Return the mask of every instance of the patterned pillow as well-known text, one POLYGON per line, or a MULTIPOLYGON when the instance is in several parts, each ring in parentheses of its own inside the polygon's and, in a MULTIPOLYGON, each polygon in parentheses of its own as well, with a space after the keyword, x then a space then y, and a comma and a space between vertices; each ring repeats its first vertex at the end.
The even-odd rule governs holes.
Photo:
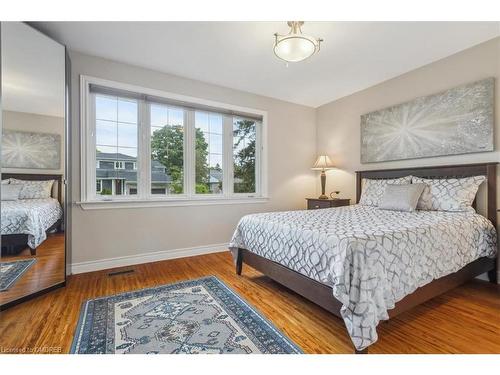
POLYGON ((51 196, 52 187, 54 180, 39 181, 25 180, 11 179, 10 184, 22 185, 22 188, 19 194, 19 199, 35 199, 50 198, 51 196))
POLYGON ((19 194, 22 187, 19 185, 6 184, 2 184, 1 187, 1 200, 4 201, 17 201, 19 198, 19 194))
POLYGON ((392 184, 410 184, 413 176, 406 176, 401 178, 389 179, 362 179, 362 191, 360 200, 359 204, 363 205, 372 206, 378 206, 381 198, 384 195, 386 186, 392 184))
POLYGON ((397 211, 411 212, 415 211, 419 199, 426 185, 421 183, 416 184, 387 184, 385 192, 381 199, 378 207, 381 209, 397 211))
POLYGON ((487 178, 484 176, 472 176, 474 177, 461 178, 439 179, 425 179, 413 176, 412 183, 425 183, 426 186, 417 204, 417 209, 423 210, 444 211, 464 211, 473 210, 472 205, 479 187, 487 178))

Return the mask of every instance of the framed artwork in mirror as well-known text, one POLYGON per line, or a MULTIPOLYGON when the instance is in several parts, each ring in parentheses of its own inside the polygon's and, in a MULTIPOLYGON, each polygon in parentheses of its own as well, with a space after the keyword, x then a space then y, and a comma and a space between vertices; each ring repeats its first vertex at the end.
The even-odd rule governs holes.
POLYGON ((3 129, 2 134, 2 150, 1 155, 3 168, 50 169, 60 169, 61 163, 61 136, 58 134, 28 132, 3 129))

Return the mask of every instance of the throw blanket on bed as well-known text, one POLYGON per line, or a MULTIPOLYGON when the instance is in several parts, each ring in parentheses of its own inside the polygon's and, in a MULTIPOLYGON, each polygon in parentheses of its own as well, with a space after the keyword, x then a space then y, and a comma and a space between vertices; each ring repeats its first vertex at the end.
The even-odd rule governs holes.
POLYGON ((388 319, 388 310, 394 307, 395 303, 422 286, 436 279, 457 271, 478 258, 485 256, 493 257, 496 252, 496 231, 490 221, 475 212, 447 212, 427 211, 407 212, 389 211, 367 206, 355 206, 317 210, 267 213, 248 215, 240 220, 230 244, 233 255, 238 247, 246 249, 332 287, 334 296, 342 303, 341 313, 354 346, 360 351, 378 340, 376 328, 380 320, 388 319))
POLYGON ((53 198, 47 198, 43 199, 23 199, 15 201, 2 201, 1 218, 1 235, 16 234, 28 234, 28 246, 33 249, 37 248, 46 238, 46 230, 49 228, 62 217, 62 209, 58 201, 53 198))

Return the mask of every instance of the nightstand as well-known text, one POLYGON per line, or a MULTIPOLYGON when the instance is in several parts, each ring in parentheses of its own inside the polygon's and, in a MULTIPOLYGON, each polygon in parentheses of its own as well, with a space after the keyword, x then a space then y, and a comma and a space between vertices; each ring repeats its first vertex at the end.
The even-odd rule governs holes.
POLYGON ((350 203, 350 199, 326 199, 310 198, 306 198, 307 202, 307 208, 308 210, 313 209, 332 208, 333 207, 348 206, 350 203))

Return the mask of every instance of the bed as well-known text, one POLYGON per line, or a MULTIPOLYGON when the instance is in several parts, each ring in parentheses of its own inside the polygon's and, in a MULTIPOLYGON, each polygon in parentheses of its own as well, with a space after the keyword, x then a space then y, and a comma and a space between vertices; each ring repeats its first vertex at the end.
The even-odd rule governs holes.
POLYGON ((486 202, 484 216, 474 212, 447 212, 425 211, 409 212, 389 211, 358 205, 320 210, 266 213, 245 216, 238 225, 230 245, 236 261, 236 273, 241 274, 243 262, 251 266, 343 319, 356 351, 365 352, 378 338, 376 328, 379 321, 388 319, 487 271, 492 282, 496 279, 496 170, 496 163, 480 164, 357 172, 357 203, 360 199, 362 178, 387 179, 410 175, 429 178, 466 177, 484 175, 488 179, 485 184, 486 202))
POLYGON ((32 255, 36 255, 36 249, 47 237, 47 233, 54 231, 62 231, 62 220, 63 214, 61 204, 61 200, 62 194, 61 189, 62 175, 13 174, 2 173, 2 179, 7 179, 14 178, 20 180, 37 181, 54 180, 51 197, 38 199, 20 199, 16 201, 2 201, 1 214, 1 230, 2 248, 6 248, 11 252, 24 248, 28 246, 32 255))

